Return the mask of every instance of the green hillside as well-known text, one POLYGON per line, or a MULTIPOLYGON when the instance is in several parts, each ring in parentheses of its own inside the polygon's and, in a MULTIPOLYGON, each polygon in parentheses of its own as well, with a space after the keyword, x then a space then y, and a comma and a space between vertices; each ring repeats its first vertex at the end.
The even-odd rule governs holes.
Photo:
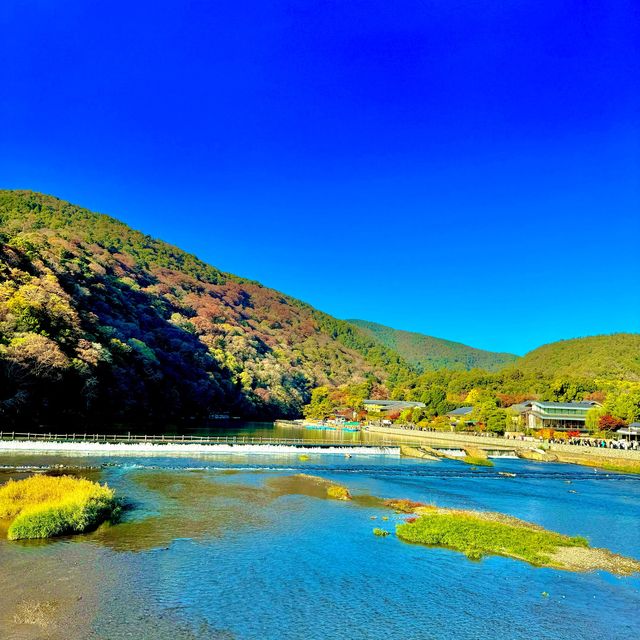
POLYGON ((397 330, 377 323, 361 320, 348 320, 353 324, 360 328, 364 334, 377 340, 380 344, 397 352, 408 362, 424 371, 433 371, 444 369, 469 370, 475 368, 484 369, 488 371, 496 371, 504 366, 517 360, 517 356, 507 353, 499 353, 481 350, 459 343, 412 332, 397 330))
POLYGON ((620 333, 608 335, 602 335, 564 340, 544 345, 528 353, 517 362, 517 368, 526 373, 540 373, 561 377, 579 377, 583 378, 640 381, 640 334, 620 333))
POLYGON ((224 412, 245 416, 297 416, 314 386, 364 382, 375 385, 408 368, 399 356, 345 322, 331 317, 299 301, 253 282, 222 272, 180 249, 145 235, 108 216, 97 214, 51 196, 25 191, 0 191, 0 424, 42 424, 83 420, 168 421, 224 412))

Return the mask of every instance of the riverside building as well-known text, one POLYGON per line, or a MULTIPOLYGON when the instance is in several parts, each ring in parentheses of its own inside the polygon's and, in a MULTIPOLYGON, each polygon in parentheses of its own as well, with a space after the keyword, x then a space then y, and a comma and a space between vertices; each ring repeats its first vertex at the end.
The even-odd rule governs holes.
POLYGON ((423 408, 427 405, 421 402, 415 402, 391 400, 377 400, 370 399, 364 400, 363 404, 365 411, 378 414, 387 415, 393 413, 402 411, 409 408, 423 408))
POLYGON ((514 405, 514 409, 518 410, 521 414, 527 427, 534 430, 545 429, 552 429, 556 431, 586 431, 586 420, 587 412, 592 408, 602 406, 597 401, 582 401, 562 403, 558 402, 529 401, 520 405, 514 405))

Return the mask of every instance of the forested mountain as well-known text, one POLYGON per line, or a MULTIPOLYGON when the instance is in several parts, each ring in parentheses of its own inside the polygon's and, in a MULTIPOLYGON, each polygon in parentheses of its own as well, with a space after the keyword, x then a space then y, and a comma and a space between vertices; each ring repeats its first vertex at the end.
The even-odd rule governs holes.
POLYGON ((377 323, 361 320, 348 320, 353 324, 360 328, 366 335, 373 338, 386 347, 394 350, 408 362, 424 371, 434 371, 442 369, 467 370, 478 368, 490 371, 495 371, 517 360, 517 356, 509 353, 500 353, 481 350, 459 343, 412 332, 397 330, 377 323))
POLYGON ((134 230, 108 216, 97 214, 51 196, 25 191, 0 191, 0 422, 1 426, 84 420, 170 420, 222 411, 245 416, 297 415, 316 385, 367 381, 372 387, 408 368, 400 357, 346 322, 335 319, 281 293, 215 269, 184 251, 134 230))
POLYGON ((540 373, 560 377, 565 376, 598 379, 640 381, 640 334, 620 333, 608 335, 601 335, 564 340, 544 345, 528 353, 517 362, 517 368, 526 373, 540 373))
POLYGON ((504 394, 504 404, 523 395, 567 399, 597 391, 593 378, 640 381, 640 334, 622 334, 570 340, 543 346, 517 361, 514 355, 486 352, 453 342, 394 330, 374 323, 340 321, 299 301, 257 283, 222 272, 179 249, 134 230, 116 220, 52 197, 27 191, 0 191, 0 428, 79 423, 175 421, 222 411, 246 417, 298 416, 316 386, 347 387, 361 395, 427 400, 437 396, 446 404, 461 402, 472 389, 485 389, 504 394))

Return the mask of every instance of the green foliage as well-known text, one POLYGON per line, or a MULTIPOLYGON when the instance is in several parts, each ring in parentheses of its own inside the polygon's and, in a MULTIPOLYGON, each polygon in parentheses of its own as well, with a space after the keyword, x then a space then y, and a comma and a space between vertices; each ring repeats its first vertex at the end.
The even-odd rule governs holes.
POLYGON ((640 334, 619 333, 619 334, 593 336, 560 341, 542 346, 528 353, 517 362, 517 368, 525 374, 538 373, 572 379, 577 378, 640 381, 640 334))
POLYGON ((560 402, 572 402, 582 399, 586 394, 596 391, 596 383, 592 380, 583 380, 575 378, 555 378, 548 386, 543 395, 542 399, 547 401, 560 402))
POLYGON ((390 532, 384 529, 375 527, 373 530, 373 534, 376 536, 381 537, 386 537, 390 535, 390 532))
POLYGON ((640 421, 640 384, 626 383, 624 384, 610 385, 608 394, 602 410, 601 415, 608 414, 615 416, 628 424, 635 422, 640 421))
POLYGON ((636 460, 601 458, 593 460, 580 461, 580 464, 583 464, 618 473, 640 474, 640 461, 636 460))
POLYGON ((587 541, 580 537, 572 537, 536 528, 512 524, 502 521, 491 520, 466 513, 430 513, 421 516, 413 521, 399 524, 396 529, 397 536, 401 539, 410 542, 449 548, 462 552, 471 559, 479 559, 486 555, 501 555, 518 558, 539 566, 552 562, 553 553, 561 547, 588 547, 587 541))
POLYGON ((507 423, 507 414, 506 410, 496 408, 488 414, 486 421, 486 430, 492 433, 502 435, 506 431, 507 423))
POLYGON ((106 498, 93 498, 83 503, 44 507, 37 510, 23 512, 13 521, 8 530, 8 538, 12 540, 25 539, 48 538, 62 535, 82 533, 91 529, 107 519, 113 517, 116 506, 113 501, 106 498))
POLYGON ((189 275, 201 281, 216 284, 224 283, 230 276, 200 261, 196 257, 168 244, 131 229, 124 224, 108 216, 94 213, 53 197, 27 191, 1 191, 0 196, 0 224, 9 244, 32 257, 40 251, 40 237, 32 232, 45 229, 53 230, 60 237, 96 245, 112 254, 120 253, 132 256, 139 268, 146 270, 159 267, 175 270, 189 275))
POLYGON ((596 433, 599 429, 599 422, 600 418, 606 411, 601 407, 595 407, 587 411, 585 425, 590 433, 596 433))
POLYGON ((443 386, 434 385, 423 392, 420 397, 420 401, 425 403, 424 417, 431 418, 444 415, 455 407, 448 399, 446 390, 443 386))
POLYGON ((496 353, 473 348, 463 344, 415 333, 393 329, 377 323, 359 320, 348 321, 359 328, 363 334, 374 339, 382 345, 397 352, 402 358, 422 371, 430 371, 444 369, 469 370, 475 368, 482 368, 489 371, 495 371, 516 360, 517 356, 505 353, 496 353))
POLYGON ((311 419, 319 419, 321 420, 329 417, 335 410, 335 405, 330 398, 330 389, 326 386, 321 386, 312 390, 310 403, 304 406, 303 411, 305 417, 311 419))

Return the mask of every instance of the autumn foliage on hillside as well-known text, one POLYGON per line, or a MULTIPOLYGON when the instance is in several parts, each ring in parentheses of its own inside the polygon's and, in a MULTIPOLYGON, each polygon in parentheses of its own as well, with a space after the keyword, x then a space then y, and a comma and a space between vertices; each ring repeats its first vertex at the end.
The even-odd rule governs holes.
POLYGON ((0 193, 0 419, 3 425, 85 420, 175 420, 223 412, 246 416, 295 416, 309 399, 312 387, 368 380, 379 382, 406 367, 397 355, 358 333, 354 327, 257 283, 226 274, 176 248, 131 229, 117 220, 82 209, 56 198, 30 192, 4 191, 0 193))

